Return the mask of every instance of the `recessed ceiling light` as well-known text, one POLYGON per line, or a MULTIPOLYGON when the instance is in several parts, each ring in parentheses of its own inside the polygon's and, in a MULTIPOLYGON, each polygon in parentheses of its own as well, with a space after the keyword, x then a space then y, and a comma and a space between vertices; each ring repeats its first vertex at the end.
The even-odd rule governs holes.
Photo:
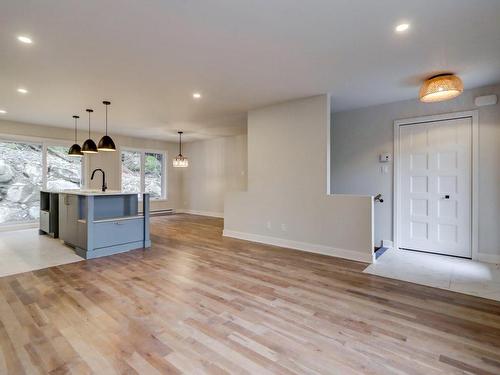
POLYGON ((399 33, 404 32, 408 30, 410 26, 408 23, 403 23, 396 26, 395 31, 399 33))
POLYGON ((21 42, 27 44, 32 44, 33 42, 31 38, 27 36, 21 36, 23 35, 17 37, 17 39, 21 42))
POLYGON ((0 109, 0 114, 5 114, 8 112, 6 110, 0 109))
POLYGON ((194 94, 192 95, 194 99, 200 99, 202 97, 201 93, 197 92, 194 92, 196 93, 192 93, 194 94))
POLYGON ((28 90, 24 88, 18 88, 17 91, 22 94, 27 94, 28 92, 28 90))

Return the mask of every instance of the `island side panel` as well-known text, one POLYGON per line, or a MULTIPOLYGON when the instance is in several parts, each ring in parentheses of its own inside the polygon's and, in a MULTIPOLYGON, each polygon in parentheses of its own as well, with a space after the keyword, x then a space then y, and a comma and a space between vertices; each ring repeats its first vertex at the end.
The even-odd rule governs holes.
POLYGON ((94 237, 94 196, 86 196, 86 227, 87 231, 86 236, 87 241, 86 242, 86 251, 89 252, 93 251, 94 237))

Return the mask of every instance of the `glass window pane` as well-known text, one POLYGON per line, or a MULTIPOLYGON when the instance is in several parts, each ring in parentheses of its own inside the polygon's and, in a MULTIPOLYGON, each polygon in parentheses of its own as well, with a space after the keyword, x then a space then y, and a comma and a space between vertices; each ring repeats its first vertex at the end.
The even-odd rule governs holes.
POLYGON ((17 223, 37 220, 39 216, 40 191, 42 184, 42 146, 38 144, 33 144, 14 142, 0 142, 0 224, 4 224, 17 223))
POLYGON ((122 151, 121 155, 122 163, 122 184, 121 188, 123 192, 132 193, 141 191, 141 157, 140 152, 128 151, 122 151))
POLYGON ((163 165, 164 161, 163 159, 163 155, 159 153, 153 153, 145 152, 145 192, 150 194, 151 199, 159 199, 163 197, 162 190, 162 181, 163 165))
POLYGON ((47 149, 47 188, 53 190, 76 189, 80 188, 81 183, 82 161, 82 157, 68 156, 68 147, 62 146, 49 146, 47 149))

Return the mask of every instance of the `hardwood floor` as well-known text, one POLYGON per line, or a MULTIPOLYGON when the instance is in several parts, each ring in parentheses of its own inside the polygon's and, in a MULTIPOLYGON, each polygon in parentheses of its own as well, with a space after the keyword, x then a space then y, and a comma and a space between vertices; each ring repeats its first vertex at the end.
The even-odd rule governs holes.
POLYGON ((152 251, 142 250, 0 278, 0 374, 158 374, 197 373, 306 374, 500 374, 500 303, 492 301, 361 273, 365 264, 221 237, 222 220, 189 215, 152 218, 152 251))

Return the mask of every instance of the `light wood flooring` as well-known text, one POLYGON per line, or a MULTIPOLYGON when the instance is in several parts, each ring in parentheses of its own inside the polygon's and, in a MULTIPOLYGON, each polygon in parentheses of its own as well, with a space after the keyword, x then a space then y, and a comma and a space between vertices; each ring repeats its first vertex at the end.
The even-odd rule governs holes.
POLYGON ((0 278, 0 374, 196 374, 469 374, 500 374, 500 303, 493 301, 361 273, 366 264, 221 237, 223 220, 190 215, 152 218, 152 248, 0 278))

